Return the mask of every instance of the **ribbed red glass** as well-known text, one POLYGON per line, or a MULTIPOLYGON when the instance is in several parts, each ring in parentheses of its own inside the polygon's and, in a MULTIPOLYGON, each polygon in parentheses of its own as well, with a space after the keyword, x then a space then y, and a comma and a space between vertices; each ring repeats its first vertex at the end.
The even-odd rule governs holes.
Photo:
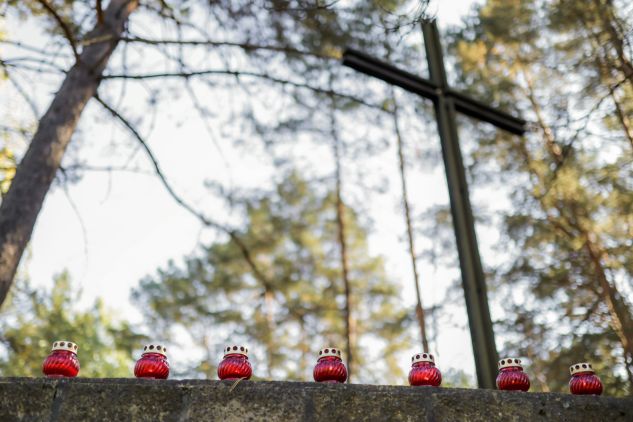
POLYGON ((166 357, 159 353, 147 352, 149 353, 143 353, 140 359, 136 363, 134 370, 134 375, 138 378, 163 379, 167 379, 169 375, 169 364, 166 357))
POLYGON ((530 387, 530 381, 528 376, 521 367, 517 366, 501 368, 496 380, 496 385, 499 390, 528 391, 530 387))
POLYGON ((410 386, 440 386, 442 378, 440 370, 431 362, 417 362, 412 365, 408 378, 410 386))
POLYGON ((76 377, 79 371, 80 367, 79 361, 76 354, 73 352, 65 350, 55 350, 44 360, 42 369, 44 374, 48 377, 51 378, 76 377))
POLYGON ((572 376, 569 382, 570 392, 575 395, 601 395, 603 390, 603 386, 599 377, 592 372, 580 372, 572 376))
POLYGON ((218 367, 217 373, 219 378, 223 380, 250 379, 252 372, 252 368, 247 356, 240 354, 226 354, 218 367))
POLYGON ((314 367, 313 374, 314 380, 318 382, 331 383, 344 383, 347 379, 347 370, 341 358, 334 356, 326 356, 318 359, 316 366, 314 367))

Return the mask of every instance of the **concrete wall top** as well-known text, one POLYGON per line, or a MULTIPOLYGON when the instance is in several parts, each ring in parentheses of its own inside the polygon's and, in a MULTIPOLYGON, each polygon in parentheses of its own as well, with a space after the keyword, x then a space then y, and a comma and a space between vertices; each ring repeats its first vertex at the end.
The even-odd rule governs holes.
POLYGON ((396 386, 353 385, 338 385, 296 382, 262 382, 242 381, 236 384, 227 381, 107 379, 75 379, 53 380, 42 378, 0 378, 0 421, 90 421, 94 420, 123 421, 249 421, 457 421, 485 422, 504 421, 633 421, 633 398, 620 398, 585 396, 573 396, 569 394, 508 392, 489 390, 396 386))

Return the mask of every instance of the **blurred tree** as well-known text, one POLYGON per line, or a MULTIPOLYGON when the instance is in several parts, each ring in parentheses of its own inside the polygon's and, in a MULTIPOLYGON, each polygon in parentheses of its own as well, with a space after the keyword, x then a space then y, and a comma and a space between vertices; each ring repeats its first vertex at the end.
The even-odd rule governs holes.
POLYGON ((605 1, 584 2, 523 0, 512 2, 488 0, 467 20, 464 28, 454 30, 452 47, 458 61, 457 76, 460 82, 489 100, 519 109, 533 124, 533 132, 522 139, 478 128, 481 140, 471 150, 472 176, 479 186, 496 183, 510 194, 513 206, 505 213, 499 252, 508 259, 491 274, 496 283, 496 298, 504 303, 505 318, 498 326, 506 332, 505 352, 529 357, 537 389, 560 391, 566 389, 566 368, 576 361, 589 360, 595 363, 610 395, 633 393, 633 309, 629 299, 633 283, 633 250, 630 245, 633 232, 633 146, 630 142, 630 110, 623 105, 631 103, 628 68, 631 56, 631 20, 622 16, 624 3, 605 1))
MULTIPOLYGON (((377 16, 389 16, 395 27, 414 23, 424 12, 425 1, 347 2, 343 5, 293 1, 256 2, 252 0, 227 1, 150 0, 142 3, 135 0, 117 0, 88 2, 72 0, 30 0, 24 2, 1 0, 0 7, 21 16, 34 16, 45 21, 54 40, 62 41, 71 54, 51 56, 48 50, 10 41, 13 48, 29 52, 32 56, 3 59, 0 64, 11 78, 10 70, 21 69, 35 73, 59 75, 63 81, 48 110, 39 120, 38 128, 21 160, 10 188, 0 206, 0 303, 4 300, 46 195, 56 175, 84 108, 91 98, 95 97, 104 110, 127 130, 147 155, 161 181, 175 200, 207 226, 226 232, 237 242, 232 229, 196 210, 175 192, 162 172, 159 163, 134 123, 112 104, 104 87, 99 95, 96 90, 103 85, 111 86, 122 80, 136 81, 178 79, 199 115, 204 121, 214 114, 201 102, 192 86, 192 79, 206 79, 213 88, 218 78, 234 78, 233 85, 243 88, 256 80, 282 92, 323 93, 339 95, 358 104, 371 105, 348 94, 332 92, 318 83, 338 55, 338 48, 352 42, 367 48, 375 43, 371 35, 381 30, 375 25, 377 16), (162 58, 164 71, 155 73, 156 64, 150 67, 134 66, 135 73, 127 65, 129 53, 144 60, 148 54, 162 58), (156 39, 147 34, 131 32, 135 22, 131 15, 143 23, 137 27, 158 27, 164 29, 165 36, 156 39), (119 42, 126 44, 121 65, 110 73, 104 72, 119 42), (397 12, 413 3, 416 7, 412 16, 404 17, 397 12), (200 55, 201 47, 207 49, 200 55)), ((153 104, 160 97, 153 94, 153 104)))
MULTIPOLYGON (((322 191, 293 172, 277 186, 275 193, 242 198, 239 202, 245 207, 247 223, 240 235, 267 281, 263 286, 242 258, 239 250, 233 242, 217 242, 203 249, 203 253, 187 258, 183 267, 171 263, 154 277, 147 277, 133 293, 133 298, 144 311, 150 324, 167 336, 184 330, 202 353, 202 362, 193 364, 186 374, 215 378, 214 371, 224 344, 230 342, 243 342, 249 345, 255 360, 255 374, 267 378, 299 380, 309 380, 316 359, 315 352, 328 345, 340 347, 346 340, 345 319, 341 317, 345 304, 345 290, 341 282, 341 266, 337 208, 340 204, 335 191, 322 191)), ((398 367, 398 355, 408 344, 404 335, 411 321, 400 303, 399 289, 385 274, 381 257, 371 257, 367 249, 367 233, 353 210, 344 205, 349 283, 359 305, 350 309, 356 322, 356 334, 351 345, 355 358, 356 380, 360 382, 402 382, 403 375, 398 367)))
POLYGON ((95 301, 94 305, 85 311, 77 309, 76 303, 81 299, 81 293, 71 282, 67 273, 63 273, 56 277, 50 291, 35 289, 26 282, 18 284, 3 307, 0 326, 0 373, 4 376, 41 376, 41 364, 50 351, 53 340, 69 340, 79 344, 80 376, 89 377, 130 377, 134 363, 133 351, 140 349, 145 338, 134 330, 130 324, 118 321, 113 317, 112 312, 105 308, 101 300, 95 301))

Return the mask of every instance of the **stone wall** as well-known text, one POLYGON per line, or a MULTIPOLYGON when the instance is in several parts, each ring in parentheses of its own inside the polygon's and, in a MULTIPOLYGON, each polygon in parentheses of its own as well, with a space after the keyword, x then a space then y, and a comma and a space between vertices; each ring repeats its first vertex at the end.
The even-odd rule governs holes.
POLYGON ((242 381, 235 385, 227 381, 175 380, 94 379, 50 380, 42 378, 0 378, 0 421, 89 421, 96 420, 119 421, 257 421, 389 421, 554 421, 633 421, 633 398, 583 397, 566 394, 551 394, 420 387, 353 385, 332 385, 292 382, 258 382, 242 381))

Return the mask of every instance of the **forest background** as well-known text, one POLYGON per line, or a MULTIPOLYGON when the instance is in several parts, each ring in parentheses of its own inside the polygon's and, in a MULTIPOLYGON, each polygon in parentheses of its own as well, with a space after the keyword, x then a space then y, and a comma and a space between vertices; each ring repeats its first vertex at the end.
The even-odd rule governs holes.
MULTIPOLYGON (((416 1, 338 2, 270 1, 145 1, 135 6, 64 155, 7 299, 0 309, 0 374, 37 376, 52 341, 64 337, 81 345, 82 376, 127 376, 144 342, 151 338, 169 343, 174 377, 212 377, 225 342, 249 343, 259 379, 309 379, 315 352, 324 345, 340 345, 351 357, 352 382, 404 384, 410 355, 427 344, 436 354, 448 385, 474 386, 472 355, 432 105, 340 66, 341 48, 352 46, 426 76, 419 19, 436 15, 440 19, 451 83, 487 102, 523 116, 529 123, 529 134, 518 139, 460 116, 460 131, 500 355, 524 356, 537 391, 564 391, 569 363, 594 361, 610 395, 630 394, 633 389, 633 167, 633 6, 623 1, 457 1, 461 7, 416 1), (417 307, 416 278, 420 286, 421 307, 417 307)), ((4 208, 19 164, 38 128, 38 122, 79 54, 91 47, 90 30, 108 18, 108 1, 0 1, 0 173, 4 208)))

